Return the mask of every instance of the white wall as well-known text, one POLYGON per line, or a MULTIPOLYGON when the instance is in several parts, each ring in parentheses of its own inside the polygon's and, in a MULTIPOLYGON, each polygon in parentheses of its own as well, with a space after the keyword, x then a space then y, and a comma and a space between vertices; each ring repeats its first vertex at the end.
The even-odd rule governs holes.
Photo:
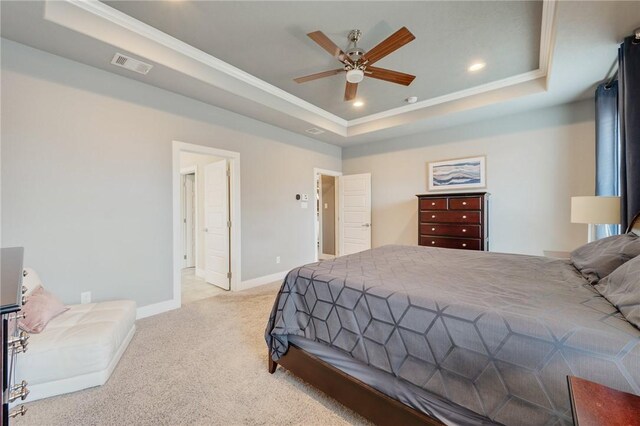
POLYGON ((570 250, 586 242, 586 225, 570 224, 570 196, 575 195, 592 195, 594 190, 595 150, 594 105, 593 100, 498 118, 479 123, 367 145, 348 148, 343 151, 343 174, 372 172, 373 246, 388 244, 417 244, 417 199, 414 195, 427 192, 427 162, 461 157, 487 155, 487 191, 491 193, 490 220, 490 245, 492 251, 542 255, 544 250, 570 250))
POLYGON ((197 185, 196 190, 196 205, 197 209, 196 220, 196 232, 197 236, 196 241, 196 272, 199 276, 203 276, 205 266, 204 253, 205 242, 204 221, 204 168, 207 164, 213 163, 219 161, 223 161, 225 159, 213 156, 184 152, 180 154, 180 165, 181 169, 193 166, 196 166, 197 171, 196 176, 197 185))
POLYGON ((242 262, 242 281, 283 271, 313 260, 314 220, 312 209, 301 209, 295 198, 296 193, 314 194, 313 167, 341 170, 340 149, 188 98, 2 39, 1 149, 2 246, 24 246, 27 264, 38 270, 48 288, 68 303, 78 302, 81 291, 92 290, 94 300, 130 298, 142 306, 172 299, 172 140, 239 152, 241 156, 242 262), (281 264, 275 264, 275 256, 281 256, 281 264))

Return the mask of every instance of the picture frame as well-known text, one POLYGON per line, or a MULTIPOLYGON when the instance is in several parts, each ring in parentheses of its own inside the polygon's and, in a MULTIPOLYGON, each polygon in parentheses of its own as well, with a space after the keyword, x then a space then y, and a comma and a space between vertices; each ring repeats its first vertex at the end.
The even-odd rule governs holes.
POLYGON ((445 160, 427 163, 428 180, 427 185, 429 191, 436 191, 486 188, 486 156, 478 156, 474 157, 469 157, 445 160))

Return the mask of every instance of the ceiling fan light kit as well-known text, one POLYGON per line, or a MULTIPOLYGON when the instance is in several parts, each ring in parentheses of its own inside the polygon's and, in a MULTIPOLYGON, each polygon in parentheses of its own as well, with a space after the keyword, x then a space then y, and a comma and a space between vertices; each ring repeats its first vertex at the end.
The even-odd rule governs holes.
POLYGON ((348 33, 349 47, 345 53, 322 32, 318 31, 306 34, 316 43, 335 58, 342 63, 343 69, 326 71, 294 79, 298 84, 337 74, 346 71, 346 83, 344 101, 351 101, 356 97, 358 83, 362 82, 365 76, 406 86, 410 85, 416 76, 408 74, 371 66, 376 62, 390 54, 416 38, 406 27, 403 27, 367 52, 356 45, 363 33, 359 30, 353 30, 348 33))
POLYGON ((361 82, 364 78, 364 73, 365 72, 360 69, 353 69, 346 72, 346 78, 349 83, 354 83, 356 84, 361 82))

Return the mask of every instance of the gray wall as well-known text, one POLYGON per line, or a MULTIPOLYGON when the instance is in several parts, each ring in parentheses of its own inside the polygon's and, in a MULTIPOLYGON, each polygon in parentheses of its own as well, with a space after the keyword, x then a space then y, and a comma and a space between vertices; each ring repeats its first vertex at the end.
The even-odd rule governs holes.
POLYGON ((242 280, 249 279, 289 269, 313 260, 314 222, 313 209, 301 209, 294 197, 296 193, 314 194, 313 167, 341 170, 341 149, 287 131, 147 85, 2 39, 2 157, 2 246, 25 246, 27 264, 39 271, 47 287, 68 303, 78 302, 81 291, 92 290, 94 300, 131 297, 141 306, 167 300, 172 297, 172 140, 241 152, 242 248, 242 280), (275 256, 281 256, 281 264, 275 264, 275 256))
POLYGON ((594 107, 593 99, 583 102, 512 115, 431 133, 415 135, 370 145, 352 147, 343 151, 343 174, 372 172, 372 237, 374 246, 389 244, 417 244, 417 194, 427 192, 427 162, 455 158, 486 155, 487 165, 487 189, 491 194, 490 223, 491 251, 542 255, 544 250, 570 250, 586 242, 587 226, 570 224, 570 196, 575 195, 592 195, 594 190, 595 149, 594 107))

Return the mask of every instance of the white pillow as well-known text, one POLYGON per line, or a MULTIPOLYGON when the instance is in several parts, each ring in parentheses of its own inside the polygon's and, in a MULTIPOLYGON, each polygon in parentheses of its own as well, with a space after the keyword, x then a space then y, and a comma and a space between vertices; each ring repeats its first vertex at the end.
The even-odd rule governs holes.
POLYGON ((24 269, 22 285, 27 288, 27 292, 23 294, 28 297, 34 291, 38 288, 42 286, 42 282, 36 271, 29 267, 25 267, 24 269))

